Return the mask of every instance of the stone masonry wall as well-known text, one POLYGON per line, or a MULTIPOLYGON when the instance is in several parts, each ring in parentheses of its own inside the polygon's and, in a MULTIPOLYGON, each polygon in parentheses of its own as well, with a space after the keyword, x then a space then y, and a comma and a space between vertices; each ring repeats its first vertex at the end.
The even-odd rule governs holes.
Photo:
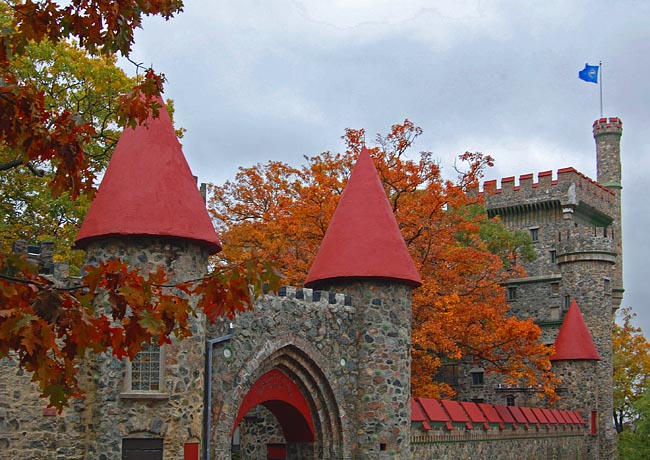
MULTIPOLYGON (((212 426, 210 431, 211 459, 221 460, 230 459, 230 440, 238 410, 243 399, 256 381, 269 370, 276 368, 287 374, 300 389, 307 401, 314 418, 316 445, 315 459, 350 459, 350 436, 354 413, 346 410, 345 400, 357 398, 357 342, 359 335, 355 322, 356 307, 343 295, 305 289, 283 288, 278 295, 265 295, 257 301, 254 310, 238 314, 233 321, 233 338, 214 346, 212 390, 211 397, 212 426), (230 358, 226 359, 223 352, 227 347, 230 358)), ((209 327, 209 338, 226 337, 226 324, 216 324, 209 327)))
POLYGON ((412 459, 425 460, 483 460, 487 459, 510 460, 583 460, 587 459, 584 446, 585 436, 581 433, 564 435, 535 433, 524 433, 515 435, 507 434, 477 435, 452 435, 428 438, 416 436, 411 441, 412 459))
MULTIPOLYGON (((164 460, 182 458, 184 443, 201 441, 202 433, 205 321, 203 317, 190 319, 193 336, 182 341, 173 339, 171 344, 163 346, 163 379, 160 392, 135 392, 126 387, 126 363, 113 357, 99 356, 91 361, 86 371, 92 379, 93 385, 89 390, 86 403, 92 410, 91 418, 88 422, 94 432, 88 444, 88 457, 103 460, 121 460, 122 438, 163 438, 164 460)), ((202 248, 186 241, 143 237, 142 238, 114 239, 91 243, 87 249, 88 263, 94 263, 116 257, 130 262, 131 266, 147 271, 154 271, 160 266, 164 267, 171 282, 194 279, 203 276, 207 262, 207 252, 202 248)))

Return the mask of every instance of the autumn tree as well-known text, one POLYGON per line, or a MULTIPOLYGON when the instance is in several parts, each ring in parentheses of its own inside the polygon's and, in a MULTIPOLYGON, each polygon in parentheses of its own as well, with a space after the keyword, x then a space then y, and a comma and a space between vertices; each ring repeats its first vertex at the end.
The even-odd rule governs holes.
MULTIPOLYGON (((76 225, 94 192, 95 179, 107 162, 121 127, 145 123, 151 114, 157 116, 162 107, 159 102, 164 77, 149 69, 136 81, 127 78, 114 66, 117 52, 127 57, 132 47, 134 29, 141 26, 144 15, 159 15, 168 19, 183 10, 181 0, 70 1, 60 5, 54 1, 8 0, 0 3, 0 179, 3 219, 1 228, 3 244, 10 246, 12 237, 36 238, 45 230, 62 243, 70 242, 76 225)), ((184 338, 190 333, 187 317, 200 311, 212 320, 248 307, 265 283, 274 284, 274 271, 253 261, 229 267, 217 267, 204 279, 173 284, 162 271, 141 274, 118 259, 86 268, 86 274, 74 285, 62 286, 39 274, 36 266, 23 255, 0 251, 0 358, 14 359, 21 368, 29 372, 50 404, 60 409, 81 390, 77 384, 78 361, 89 352, 109 352, 120 358, 134 356, 143 344, 154 340, 164 344, 173 336, 184 338), (95 300, 99 297, 108 301, 100 307, 95 300)))
POLYGON ((646 389, 634 402, 631 406, 632 412, 634 416, 634 426, 630 426, 623 430, 619 435, 619 454, 621 460, 644 460, 650 457, 650 393, 646 389))
MULTIPOLYGON (((488 372, 499 372, 530 385, 542 384, 549 396, 553 397, 553 379, 548 358, 551 350, 539 342, 540 330, 531 320, 521 321, 509 315, 501 282, 521 273, 521 268, 512 263, 514 254, 524 252, 530 255, 530 242, 520 233, 509 233, 498 221, 488 218, 476 187, 484 168, 492 164, 492 158, 478 153, 464 153, 459 159, 466 168, 453 180, 444 180, 439 166, 430 152, 422 152, 416 160, 409 157, 409 148, 422 131, 407 119, 403 124, 394 125, 390 133, 376 138, 377 147, 369 149, 408 247, 424 282, 414 293, 414 303, 412 387, 415 394, 431 396, 451 393, 451 387, 431 381, 443 357, 458 359, 469 357, 486 362, 488 372)), ((227 263, 241 262, 254 255, 271 260, 290 284, 302 284, 340 198, 364 139, 365 131, 348 129, 344 137, 348 148, 344 154, 325 153, 305 158, 306 163, 299 169, 277 161, 240 169, 234 181, 211 187, 212 195, 209 206, 227 248, 221 257, 227 263)))
POLYGON ((632 322, 635 316, 630 307, 619 309, 619 322, 615 323, 612 338, 614 366, 614 425, 619 434, 635 422, 636 413, 635 405, 650 385, 650 344, 639 327, 633 326, 632 322))

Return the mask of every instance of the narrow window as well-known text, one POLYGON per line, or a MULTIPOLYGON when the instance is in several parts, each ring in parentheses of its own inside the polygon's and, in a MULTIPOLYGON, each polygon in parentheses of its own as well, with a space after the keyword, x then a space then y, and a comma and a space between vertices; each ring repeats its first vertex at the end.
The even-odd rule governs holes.
POLYGON ((571 298, 568 294, 564 296, 564 301, 563 310, 566 311, 569 309, 571 302, 571 298))
POLYGON ((539 228, 532 228, 530 229, 529 230, 532 243, 533 242, 538 242, 539 240, 539 228))
POLYGON ((507 395, 506 398, 506 405, 509 406, 515 406, 515 396, 513 395, 507 395))
POLYGON ((550 262, 552 263, 556 263, 557 259, 556 250, 550 250, 549 252, 550 258, 550 262))
POLYGON ((611 284, 610 279, 606 278, 604 278, 603 281, 603 285, 605 293, 610 293, 611 289, 611 284))
POLYGON ((134 358, 127 367, 127 375, 128 391, 157 392, 161 392, 162 368, 162 346, 153 343, 145 346, 134 358))
POLYGON ((513 301, 517 299, 517 288, 513 286, 509 286, 511 287, 507 287, 507 294, 506 292, 507 300, 509 301, 513 301))

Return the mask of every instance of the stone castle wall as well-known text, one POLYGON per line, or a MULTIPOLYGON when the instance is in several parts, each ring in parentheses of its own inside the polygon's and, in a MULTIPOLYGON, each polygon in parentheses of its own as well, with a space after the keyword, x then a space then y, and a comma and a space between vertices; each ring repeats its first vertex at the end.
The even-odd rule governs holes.
MULTIPOLYGON (((410 362, 408 342, 401 320, 386 312, 391 310, 390 295, 406 300, 404 286, 386 292, 382 289, 365 291, 372 293, 361 299, 331 292, 307 289, 283 288, 278 295, 266 295, 257 302, 255 310, 239 314, 235 319, 232 339, 220 343, 215 349, 213 362, 211 439, 216 450, 214 459, 229 459, 230 438, 237 408, 256 380, 271 368, 279 368, 298 384, 319 419, 315 422, 317 443, 322 445, 322 452, 315 452, 314 459, 370 458, 361 449, 374 449, 377 455, 372 458, 396 458, 396 449, 409 445, 396 426, 409 428, 410 423, 409 396, 409 373, 387 372, 385 367, 397 363, 410 362), (371 349, 378 349, 381 357, 366 358, 371 349), (393 438, 384 438, 381 433, 390 428, 393 438), (230 348, 229 359, 224 359, 223 350, 230 348), (362 318, 376 318, 371 324, 362 318)), ((224 336, 224 326, 215 325, 210 328, 210 336, 224 336)))

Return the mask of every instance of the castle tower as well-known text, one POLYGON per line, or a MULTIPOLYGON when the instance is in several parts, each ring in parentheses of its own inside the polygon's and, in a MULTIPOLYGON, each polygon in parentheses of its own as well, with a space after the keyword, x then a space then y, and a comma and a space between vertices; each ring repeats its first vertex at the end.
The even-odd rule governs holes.
POLYGON ((358 366, 356 392, 347 396, 347 412, 356 418, 353 423, 352 459, 410 459, 410 353, 412 308, 411 303, 412 289, 420 285, 421 280, 407 248, 370 155, 364 146, 304 284, 308 287, 345 293, 358 300, 359 308, 356 326, 358 341, 356 362, 358 366))
MULTIPOLYGON (((159 118, 149 118, 147 125, 124 129, 97 194, 86 216, 76 241, 76 247, 86 249, 88 263, 93 264, 118 257, 146 273, 163 267, 170 281, 184 281, 201 277, 205 274, 208 256, 220 250, 220 243, 177 139, 171 121, 161 99, 159 118)), ((189 318, 194 336, 182 341, 173 339, 171 345, 149 345, 131 362, 123 362, 111 356, 102 356, 92 362, 88 374, 94 382, 94 388, 89 391, 87 401, 96 444, 89 447, 91 458, 102 452, 107 460, 118 460, 128 453, 133 455, 143 448, 162 451, 161 458, 183 458, 184 452, 197 452, 202 434, 203 385, 205 324, 204 318, 189 318)))
POLYGON ((612 281, 612 306, 615 311, 621 304, 623 293, 623 276, 622 227, 621 204, 622 182, 620 143, 622 132, 622 121, 614 116, 609 118, 600 118, 593 123, 593 133, 596 144, 597 156, 597 179, 599 183, 613 192, 616 198, 615 205, 611 211, 611 216, 613 220, 612 226, 617 250, 617 258, 612 281))
POLYGON ((589 419, 593 438, 588 439, 590 452, 587 458, 604 460, 616 458, 615 433, 612 420, 613 406, 613 375, 612 326, 613 322, 611 282, 613 268, 616 261, 616 242, 606 228, 576 226, 558 234, 557 261, 566 295, 574 299, 568 311, 556 340, 556 355, 551 359, 563 362, 559 369, 559 374, 566 373, 563 382, 568 384, 567 394, 560 393, 565 405, 583 409, 585 418, 589 419), (593 342, 588 339, 590 330, 593 342))
MULTIPOLYGON (((555 354, 550 358, 553 364, 553 371, 562 378, 562 398, 557 406, 569 410, 577 410, 585 415, 598 414, 598 396, 597 363, 601 358, 595 345, 591 334, 585 322, 576 301, 572 300, 554 344, 555 354)), ((587 417, 593 434, 597 432, 597 420, 587 417)))

